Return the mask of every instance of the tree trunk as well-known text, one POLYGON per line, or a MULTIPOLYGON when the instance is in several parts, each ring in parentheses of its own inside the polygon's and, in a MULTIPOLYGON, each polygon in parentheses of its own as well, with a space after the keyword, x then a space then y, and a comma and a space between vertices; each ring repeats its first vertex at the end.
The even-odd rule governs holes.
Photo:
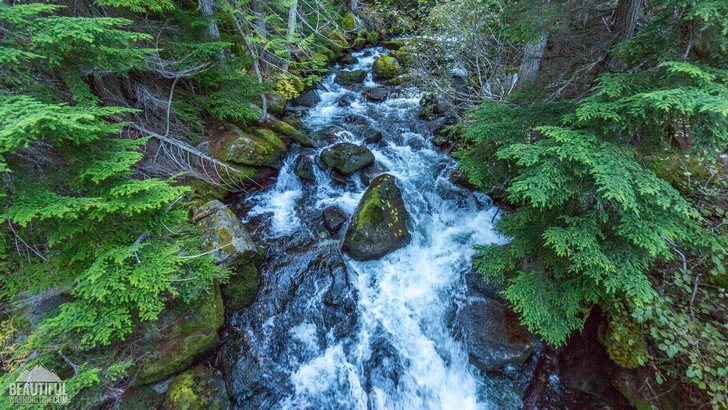
MULTIPOLYGON (((265 20, 265 15, 261 6, 261 0, 252 0, 251 3, 252 9, 256 17, 255 21, 257 26, 258 36, 267 41, 268 34, 266 29, 265 20)), ((266 78, 270 78, 270 68, 266 61, 265 43, 262 43, 258 48, 258 57, 261 69, 266 78)))
POLYGON ((519 84, 536 77, 540 67, 541 61, 545 53, 547 42, 547 35, 543 35, 536 41, 527 43, 524 50, 524 57, 523 62, 519 68, 518 79, 519 84))
POLYGON ((297 12, 298 2, 297 0, 293 0, 290 9, 289 7, 288 22, 286 36, 289 43, 293 41, 293 38, 295 34, 296 26, 297 12))
POLYGON ((356 0, 350 0, 350 10, 354 15, 358 15, 358 1, 356 0))
MULTIPOLYGON (((220 41, 220 34, 218 25, 216 20, 214 16, 214 6, 215 0, 198 0, 198 4, 200 8, 202 16, 208 21, 208 25, 206 33, 207 37, 212 40, 216 41, 220 41)), ((219 61, 223 61, 225 57, 224 50, 219 50, 216 54, 216 56, 219 61)))

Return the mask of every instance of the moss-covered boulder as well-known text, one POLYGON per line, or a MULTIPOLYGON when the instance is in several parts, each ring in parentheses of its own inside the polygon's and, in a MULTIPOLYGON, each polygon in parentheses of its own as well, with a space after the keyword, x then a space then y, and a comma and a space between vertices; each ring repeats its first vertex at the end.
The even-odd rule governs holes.
POLYGON ((356 30, 357 26, 356 21, 356 17, 353 13, 349 12, 344 17, 340 25, 343 30, 348 31, 352 31, 356 30))
POLYGON ((263 129, 256 129, 251 133, 245 132, 234 126, 228 126, 228 131, 223 133, 211 143, 210 152, 212 156, 223 161, 238 164, 252 166, 274 166, 280 162, 284 155, 287 149, 286 145, 276 134, 269 130, 263 129))
POLYGON ((231 266, 241 259, 250 259, 257 255, 256 248, 248 232, 231 210, 218 200, 213 200, 200 207, 197 215, 206 215, 198 220, 198 229, 202 237, 204 245, 211 251, 215 258, 214 263, 224 266, 231 266))
POLYGON ((369 149, 364 146, 357 145, 352 143, 341 143, 325 148, 321 153, 321 158, 326 165, 333 168, 344 175, 348 175, 373 163, 375 159, 373 154, 369 149))
POLYGON ((335 43, 338 47, 343 48, 349 47, 349 44, 345 36, 338 30, 335 29, 328 33, 328 38, 335 43))
POLYGON ((403 40, 387 40, 381 42, 380 45, 385 48, 389 50, 398 50, 404 47, 405 45, 405 41, 403 40))
POLYGON ((219 373, 203 366, 197 366, 178 375, 170 385, 168 390, 165 395, 164 406, 165 410, 227 410, 230 404, 224 381, 219 373))
POLYGON ((158 382, 189 367, 194 361, 217 346, 219 342, 218 332, 224 321, 224 313, 220 287, 216 284, 210 293, 202 296, 193 303, 179 306, 168 311, 162 315, 158 321, 148 324, 143 332, 141 339, 145 344, 148 354, 140 361, 136 370, 136 385, 140 386, 158 382))
POLYGON ((284 121, 279 120, 269 115, 264 124, 276 132, 284 136, 294 140, 303 146, 311 147, 315 146, 315 142, 303 132, 284 121))
POLYGON ((254 263, 252 261, 239 265, 236 269, 235 273, 226 285, 221 286, 221 291, 226 312, 230 313, 235 312, 250 306, 254 301, 258 293, 261 284, 261 280, 257 269, 254 263))
POLYGON ((392 175, 384 174, 374 179, 360 201, 350 221, 342 248, 344 252, 354 259, 359 261, 377 259, 408 244, 411 238, 408 228, 410 217, 403 200, 401 192, 392 175))
POLYGON ((393 78, 403 73, 404 69, 399 63, 396 59, 390 56, 384 56, 377 58, 374 63, 372 69, 374 78, 378 80, 389 79, 393 78))
POLYGON ((401 66, 406 67, 411 67, 414 63, 414 55, 412 52, 404 50, 395 50, 391 51, 389 55, 397 61, 401 66))
POLYGON ((340 84, 344 85, 348 85, 362 83, 365 79, 367 74, 367 70, 353 70, 349 71, 341 70, 336 76, 335 81, 340 84))

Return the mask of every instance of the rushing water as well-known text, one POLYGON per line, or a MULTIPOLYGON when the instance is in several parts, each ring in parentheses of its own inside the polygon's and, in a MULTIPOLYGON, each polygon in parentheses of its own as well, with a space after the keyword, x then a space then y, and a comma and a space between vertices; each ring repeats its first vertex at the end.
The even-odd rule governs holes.
POLYGON ((348 69, 365 69, 370 71, 364 84, 344 88, 334 82, 334 73, 321 83, 321 102, 304 113, 301 119, 305 129, 313 135, 330 135, 330 143, 346 141, 363 144, 365 128, 383 131, 383 142, 370 145, 379 168, 395 176, 412 219, 412 243, 376 261, 358 262, 340 254, 341 233, 334 239, 321 228, 321 210, 335 204, 350 216, 366 188, 356 173, 349 184, 340 184, 314 165, 316 181, 304 184, 292 173, 297 155, 318 155, 322 148, 293 148, 286 159, 274 187, 245 199, 247 221, 259 226, 258 238, 269 252, 261 267, 263 285, 253 306, 233 315, 217 362, 225 374, 236 408, 387 409, 441 409, 518 408, 519 397, 508 377, 487 376, 468 363, 468 352, 452 321, 464 301, 466 289, 464 277, 471 267, 472 245, 503 241, 491 228, 496 211, 488 198, 452 184, 448 177, 455 167, 454 161, 427 141, 430 136, 424 122, 417 119, 419 96, 416 90, 400 91, 381 104, 367 102, 361 92, 379 86, 371 79, 371 64, 387 50, 376 48, 353 54, 359 61, 348 69), (353 99, 352 105, 341 107, 337 102, 347 94, 353 99))

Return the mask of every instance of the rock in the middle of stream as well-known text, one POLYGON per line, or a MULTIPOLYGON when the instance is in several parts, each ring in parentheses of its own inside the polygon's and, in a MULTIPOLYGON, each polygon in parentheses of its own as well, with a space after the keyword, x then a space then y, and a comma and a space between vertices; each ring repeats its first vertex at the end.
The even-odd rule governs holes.
POLYGON ((351 143, 346 142, 333 145, 324 149, 321 153, 321 158, 325 164, 333 168, 343 174, 348 175, 373 163, 375 158, 373 154, 368 148, 351 143))
POLYGON ((411 238, 408 228, 410 216, 405 207, 401 192, 392 175, 382 174, 373 180, 370 186, 364 194, 351 219, 342 248, 353 259, 363 261, 377 259, 408 244, 411 238))

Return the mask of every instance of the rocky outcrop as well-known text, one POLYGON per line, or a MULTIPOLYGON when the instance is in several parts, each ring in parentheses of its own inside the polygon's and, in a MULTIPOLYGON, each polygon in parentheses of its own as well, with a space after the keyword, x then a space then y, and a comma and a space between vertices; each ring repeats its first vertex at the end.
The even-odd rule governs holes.
POLYGON ((412 239, 408 230, 410 217, 402 198, 401 192, 392 175, 384 174, 373 180, 370 186, 364 194, 351 219, 342 248, 344 252, 354 259, 359 261, 377 259, 389 253, 406 245, 412 239))
POLYGON ((269 130, 261 128, 255 129, 250 132, 245 132, 234 126, 228 126, 226 131, 213 141, 210 147, 210 154, 214 157, 223 161, 236 164, 251 166, 278 166, 287 149, 286 144, 273 132, 269 130))
POLYGON ((362 83, 365 79, 367 74, 367 70, 353 70, 351 71, 341 71, 337 73, 335 80, 338 83, 344 85, 348 85, 362 83))
POLYGON ((139 363, 136 373, 137 377, 136 384, 141 385, 155 383, 183 370, 189 366, 197 359, 217 346, 219 342, 218 332, 224 321, 223 303, 219 286, 215 285, 210 293, 202 296, 194 302, 170 310, 164 313, 158 321, 149 323, 143 333, 142 339, 147 347, 144 349, 149 353, 139 363))
POLYGON ((299 96, 295 98, 292 102, 295 105, 307 107, 312 107, 319 103, 321 100, 317 90, 310 90, 303 93, 299 96))
POLYGON ((208 368, 200 365, 184 372, 178 375, 171 383, 168 390, 165 395, 164 404, 164 409, 175 410, 225 410, 229 408, 230 404, 224 381, 219 373, 208 368))
POLYGON ((459 312, 457 322, 464 335, 470 360, 475 366, 484 371, 498 370, 509 364, 519 364, 526 360, 531 353, 537 338, 521 325, 517 314, 511 310, 506 301, 498 296, 497 290, 488 286, 475 272, 471 272, 466 275, 467 286, 466 303, 459 312))
POLYGON ((396 59, 390 56, 383 56, 376 59, 372 67, 373 76, 375 80, 383 80, 390 79, 396 77, 404 72, 404 69, 399 63, 396 59))
POLYGON ((215 258, 214 263, 224 266, 231 266, 242 259, 250 259, 257 254, 256 248, 248 232, 231 210, 218 200, 213 200, 201 206, 198 211, 197 215, 207 215, 198 220, 198 226, 204 245, 211 251, 215 258))
POLYGON ((344 211, 335 206, 331 206, 324 209, 322 213, 324 220, 324 225, 327 231, 332 235, 336 235, 344 224, 347 222, 348 218, 344 211))
POLYGON ((314 181, 315 179, 313 168, 313 162, 310 157, 304 155, 300 155, 295 159, 294 170, 294 174, 303 180, 314 181))
POLYGON ((374 162, 374 155, 368 148, 347 142, 338 144, 325 148, 321 153, 321 158, 326 165, 333 168, 342 174, 347 175, 370 165, 374 162))

